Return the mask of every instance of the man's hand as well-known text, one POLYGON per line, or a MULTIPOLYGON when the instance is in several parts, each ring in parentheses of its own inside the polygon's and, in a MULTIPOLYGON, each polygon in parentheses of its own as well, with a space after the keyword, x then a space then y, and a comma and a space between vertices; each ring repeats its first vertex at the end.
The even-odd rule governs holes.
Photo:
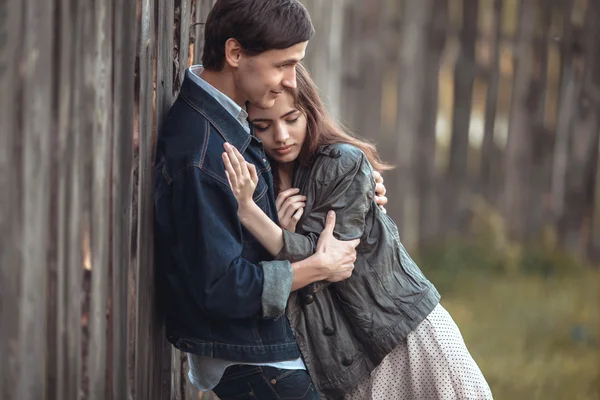
POLYGON ((320 264, 326 268, 326 280, 332 282, 336 282, 344 280, 350 277, 354 268, 354 263, 356 260, 356 248, 361 240, 357 239, 346 241, 339 241, 333 237, 333 232, 336 220, 336 213, 330 210, 327 215, 325 226, 320 236, 316 249, 315 255, 319 257, 320 264))
POLYGON ((375 191, 375 200, 376 204, 380 206, 381 210, 385 213, 387 212, 384 206, 387 204, 388 200, 386 196, 386 189, 383 183, 383 177, 378 171, 374 171, 374 176, 376 184, 375 191))

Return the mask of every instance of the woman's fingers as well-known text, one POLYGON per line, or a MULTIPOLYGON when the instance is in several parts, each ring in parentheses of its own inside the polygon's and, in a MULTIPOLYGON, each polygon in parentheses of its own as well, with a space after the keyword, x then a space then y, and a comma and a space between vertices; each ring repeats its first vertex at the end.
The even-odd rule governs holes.
POLYGON ((222 158, 224 163, 226 175, 228 178, 231 188, 234 189, 237 185, 238 180, 238 176, 235 170, 232 165, 230 158, 226 152, 222 154, 222 158))
POLYGON ((287 199, 289 197, 298 193, 299 193, 300 189, 298 188, 292 188, 283 191, 278 194, 276 201, 276 208, 279 210, 287 199))
POLYGON ((244 176, 249 177, 250 177, 250 172, 248 166, 253 164, 251 164, 246 162, 245 158, 243 156, 239 151, 238 149, 233 146, 229 146, 232 148, 233 152, 239 163, 244 176), (242 167, 246 166, 246 168, 242 167))
POLYGON ((294 204, 299 202, 304 203, 306 202, 306 196, 300 195, 295 195, 287 198, 282 205, 280 209, 282 213, 286 213, 290 206, 294 204))
POLYGON ((239 160, 235 152, 236 151, 235 147, 225 142, 224 147, 229 158, 229 160, 236 174, 240 177, 244 176, 244 169, 248 170, 246 169, 248 168, 243 168, 239 161, 239 160))
POLYGON ((297 225, 302 216, 304 211, 304 207, 302 207, 295 211, 287 225, 287 230, 291 232, 295 232, 296 230, 297 225))
POLYGON ((258 183, 258 179, 257 172, 255 165, 250 163, 246 163, 250 176, 251 180, 256 184, 258 183))
POLYGON ((305 208, 303 206, 296 211, 292 217, 292 221, 293 221, 296 223, 300 220, 303 214, 305 208))

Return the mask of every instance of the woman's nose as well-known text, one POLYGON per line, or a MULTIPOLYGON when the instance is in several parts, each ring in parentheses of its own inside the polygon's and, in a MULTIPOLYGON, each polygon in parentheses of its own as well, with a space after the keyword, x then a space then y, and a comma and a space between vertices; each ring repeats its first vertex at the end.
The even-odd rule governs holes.
POLYGON ((279 143, 284 143, 288 140, 289 136, 288 132, 286 128, 286 127, 279 125, 276 130, 275 133, 275 141, 279 143))

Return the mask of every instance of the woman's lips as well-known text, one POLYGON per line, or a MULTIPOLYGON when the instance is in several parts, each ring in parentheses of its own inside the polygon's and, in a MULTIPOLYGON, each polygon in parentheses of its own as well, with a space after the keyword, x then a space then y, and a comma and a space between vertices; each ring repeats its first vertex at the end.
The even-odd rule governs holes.
POLYGON ((291 152, 293 145, 289 145, 289 146, 279 148, 274 150, 277 154, 281 155, 285 155, 291 152))

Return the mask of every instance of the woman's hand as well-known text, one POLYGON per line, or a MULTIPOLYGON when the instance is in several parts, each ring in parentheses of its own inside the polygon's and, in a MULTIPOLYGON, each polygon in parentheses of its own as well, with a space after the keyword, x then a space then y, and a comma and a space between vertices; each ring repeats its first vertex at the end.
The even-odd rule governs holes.
POLYGON ((376 184, 375 193, 375 200, 376 204, 380 206, 381 210, 386 213, 385 205, 387 204, 388 200, 386 196, 386 189, 383 183, 383 178, 378 171, 374 171, 374 176, 376 184))
POLYGON ((276 200, 276 204, 280 227, 291 232, 295 232, 297 224, 303 214, 306 203, 306 197, 298 194, 300 190, 296 188, 293 188, 280 192, 276 200))
POLYGON ((256 168, 253 164, 246 162, 242 154, 233 146, 228 143, 224 144, 225 151, 222 156, 225 167, 225 172, 233 193, 239 204, 239 211, 254 204, 253 195, 258 183, 258 178, 256 168))

